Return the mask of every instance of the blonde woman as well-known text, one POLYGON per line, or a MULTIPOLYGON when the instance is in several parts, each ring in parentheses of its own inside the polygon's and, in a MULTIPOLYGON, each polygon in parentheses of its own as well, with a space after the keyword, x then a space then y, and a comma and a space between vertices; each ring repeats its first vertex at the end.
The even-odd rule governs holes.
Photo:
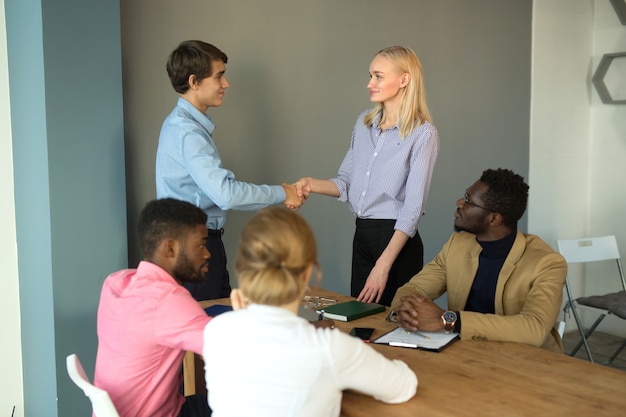
POLYGON ((311 192, 336 197, 339 201, 347 202, 351 211, 357 218, 353 245, 351 295, 364 302, 379 302, 389 306, 397 290, 423 267, 423 246, 417 227, 424 209, 439 148, 439 137, 426 105, 422 67, 417 55, 408 47, 394 46, 379 51, 372 60, 369 68, 370 78, 367 87, 375 107, 361 114, 354 128, 350 147, 340 167, 336 178, 325 180, 303 176, 296 184, 300 196, 307 198, 311 192))
POLYGON ((239 278, 239 289, 233 290, 231 297, 235 311, 217 316, 204 329, 204 344, 205 372, 210 405, 214 417, 236 417, 339 416, 343 389, 352 389, 371 395, 384 402, 397 403, 409 400, 416 393, 417 379, 413 371, 402 361, 387 359, 363 342, 336 329, 314 327, 311 323, 297 316, 299 302, 305 294, 310 277, 317 266, 317 250, 313 232, 301 216, 285 207, 271 207, 259 211, 245 225, 241 236, 235 268, 239 278))

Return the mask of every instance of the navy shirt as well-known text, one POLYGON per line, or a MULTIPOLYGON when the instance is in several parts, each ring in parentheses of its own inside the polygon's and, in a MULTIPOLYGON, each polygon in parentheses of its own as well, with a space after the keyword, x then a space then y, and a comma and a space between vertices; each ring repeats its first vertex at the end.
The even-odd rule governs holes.
POLYGON ((491 314, 495 314, 495 303, 494 303, 496 287, 500 271, 513 245, 516 235, 516 230, 503 238, 495 241, 476 241, 482 246, 482 251, 479 256, 479 266, 470 291, 464 311, 468 311, 491 314))

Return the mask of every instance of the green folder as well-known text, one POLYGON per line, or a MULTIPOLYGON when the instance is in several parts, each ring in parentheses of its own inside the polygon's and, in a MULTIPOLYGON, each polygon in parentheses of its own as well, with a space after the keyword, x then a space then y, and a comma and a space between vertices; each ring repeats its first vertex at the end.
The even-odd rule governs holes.
POLYGON ((385 311, 386 307, 383 305, 371 303, 366 303, 358 301, 350 301, 341 303, 325 307, 316 311, 319 313, 323 313, 325 318, 340 321, 350 321, 385 311))

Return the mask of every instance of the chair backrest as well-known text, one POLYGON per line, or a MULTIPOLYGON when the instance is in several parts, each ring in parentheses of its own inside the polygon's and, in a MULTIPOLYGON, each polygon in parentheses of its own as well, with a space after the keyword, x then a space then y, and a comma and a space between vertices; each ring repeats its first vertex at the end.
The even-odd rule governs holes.
MULTIPOLYGON (((557 240, 558 250, 565 259, 568 264, 613 260, 616 261, 619 275, 623 289, 626 290, 626 281, 620 260, 620 255, 615 236, 610 234, 609 236, 595 237, 567 240, 557 240)), ((566 284, 569 287, 569 279, 566 284)), ((571 292, 570 288, 567 292, 571 292)))
POLYGON ((565 259, 568 264, 576 263, 591 262, 607 260, 619 259, 620 256, 615 236, 610 236, 596 237, 557 241, 558 249, 565 259))
POLYGON ((76 354, 70 354, 66 359, 67 372, 74 383, 83 390, 85 394, 90 400, 92 404, 93 411, 96 417, 120 417, 111 399, 107 392, 93 385, 87 376, 76 354))

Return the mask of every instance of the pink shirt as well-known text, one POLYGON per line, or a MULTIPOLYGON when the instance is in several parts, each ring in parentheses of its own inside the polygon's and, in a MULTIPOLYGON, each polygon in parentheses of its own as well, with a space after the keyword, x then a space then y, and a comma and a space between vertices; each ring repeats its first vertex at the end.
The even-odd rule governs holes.
POLYGON ((181 380, 182 359, 186 350, 201 354, 203 346, 203 331, 210 318, 184 287, 180 286, 165 270, 154 264, 143 260, 136 269, 122 270, 111 275, 104 281, 97 317, 98 349, 95 368, 94 384, 108 392, 121 417, 173 417, 178 415, 184 399, 178 392, 181 380))

